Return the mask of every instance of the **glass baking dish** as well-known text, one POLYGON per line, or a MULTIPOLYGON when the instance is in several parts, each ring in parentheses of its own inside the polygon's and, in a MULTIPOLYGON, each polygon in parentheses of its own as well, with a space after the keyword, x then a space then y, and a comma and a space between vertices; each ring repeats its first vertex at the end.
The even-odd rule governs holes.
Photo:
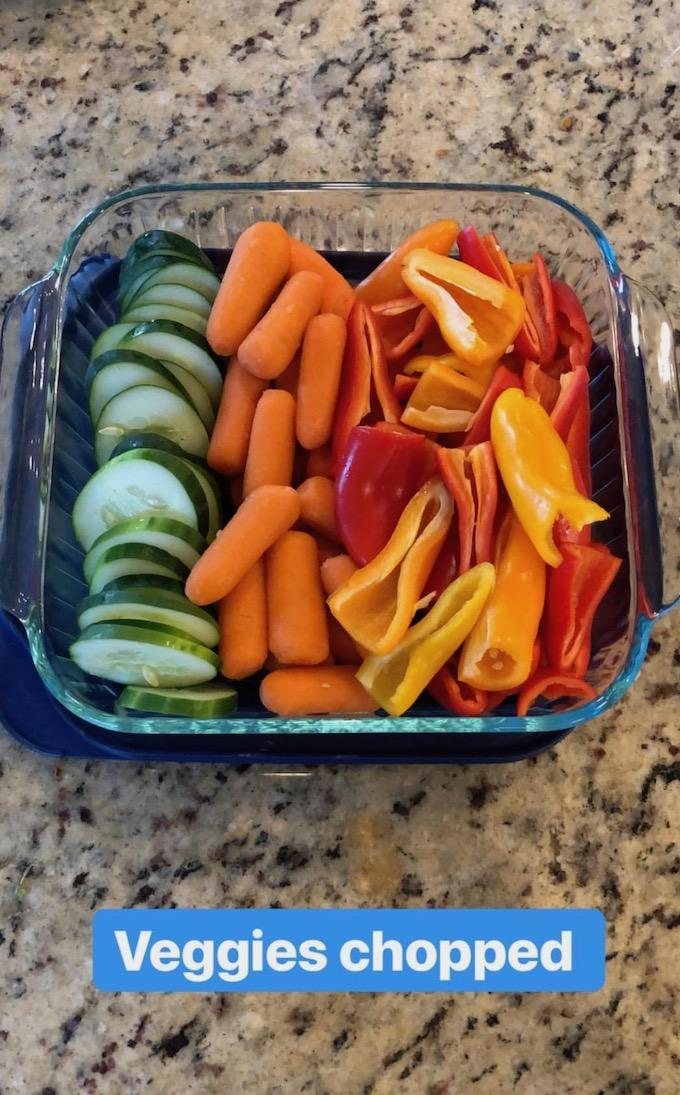
POLYGON ((237 184, 145 186, 107 199, 85 216, 67 239, 55 267, 40 281, 24 289, 10 305, 4 321, 0 383, 0 458, 3 470, 0 492, 0 605, 24 625, 34 663, 50 693, 69 711, 92 726, 123 733, 128 741, 141 735, 177 735, 173 756, 196 751, 208 735, 286 736, 290 745, 320 734, 348 744, 375 734, 403 738, 407 735, 498 735, 498 744, 524 733, 559 734, 604 712, 620 698, 639 673, 653 620, 676 603, 678 478, 672 479, 673 446, 680 416, 672 325, 658 298, 623 275, 609 242, 589 218, 564 200, 526 187, 446 184, 237 184), (597 532, 625 562, 597 617, 589 674, 598 698, 582 705, 537 705, 525 719, 499 708, 493 715, 471 718, 449 716, 425 697, 399 721, 386 716, 283 720, 270 715, 258 704, 256 683, 242 687, 237 717, 218 721, 118 716, 114 710, 116 688, 84 675, 65 656, 76 631, 74 605, 87 592, 81 574, 82 555, 70 528, 73 500, 94 468, 91 427, 85 408, 83 377, 91 343, 114 318, 117 265, 133 238, 150 227, 173 229, 224 256, 242 230, 257 219, 277 220, 306 243, 333 255, 348 276, 358 276, 416 227, 443 216, 496 232, 512 256, 525 259, 540 247, 552 270, 577 290, 592 325, 596 345, 591 370, 593 496, 612 513, 597 532))

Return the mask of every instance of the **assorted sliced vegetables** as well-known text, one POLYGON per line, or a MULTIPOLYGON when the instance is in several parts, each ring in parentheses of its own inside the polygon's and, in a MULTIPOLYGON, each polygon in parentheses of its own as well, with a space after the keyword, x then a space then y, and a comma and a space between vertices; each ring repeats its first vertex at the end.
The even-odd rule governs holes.
POLYGON ((594 698, 588 672, 594 618, 621 565, 605 545, 591 542, 591 525, 609 516, 590 496, 588 364, 593 343, 589 326, 574 290, 552 278, 541 254, 513 264, 494 235, 446 219, 419 228, 355 288, 321 255, 272 222, 258 222, 240 234, 221 281, 202 249, 170 231, 147 232, 133 243, 120 269, 120 320, 96 339, 86 380, 99 469, 76 499, 73 521, 91 594, 78 606, 79 637, 70 652, 83 670, 124 685, 117 710, 194 718, 225 718, 237 708, 234 683, 257 675, 262 705, 282 717, 383 711, 399 717, 426 691, 442 708, 463 716, 484 715, 512 696, 521 716, 539 699, 594 698), (221 502, 223 489, 235 512, 224 525, 221 502))

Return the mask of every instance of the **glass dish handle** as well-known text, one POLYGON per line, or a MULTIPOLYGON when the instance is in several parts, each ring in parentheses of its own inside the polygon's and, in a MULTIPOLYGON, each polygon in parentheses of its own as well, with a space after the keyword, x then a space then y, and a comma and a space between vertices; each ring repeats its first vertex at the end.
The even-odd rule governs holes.
POLYGON ((627 467, 632 499, 641 609, 653 619, 680 604, 680 537, 678 529, 680 517, 680 397, 673 325, 664 305, 654 293, 630 278, 625 278, 625 287, 630 318, 628 345, 624 347, 624 361, 631 362, 625 373, 624 411, 627 443, 627 467))
POLYGON ((39 543, 40 539, 41 507, 40 485, 45 439, 49 434, 46 424, 48 395, 52 380, 50 366, 54 310, 57 306, 56 277, 53 271, 41 280, 25 288, 10 302, 5 313, 0 340, 0 605, 26 623, 34 606, 40 603, 41 569, 39 543))

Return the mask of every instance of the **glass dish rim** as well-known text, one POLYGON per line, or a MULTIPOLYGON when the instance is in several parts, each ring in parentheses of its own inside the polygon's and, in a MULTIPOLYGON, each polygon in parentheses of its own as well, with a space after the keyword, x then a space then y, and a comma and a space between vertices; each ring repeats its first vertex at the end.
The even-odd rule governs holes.
MULTIPOLYGON (((308 733, 312 725, 318 733, 347 733, 353 736, 364 733, 503 733, 548 732, 570 729, 589 721, 612 707, 629 688, 639 673, 644 658, 653 620, 639 613, 634 624, 628 656, 621 670, 602 694, 582 706, 535 716, 499 715, 470 717, 442 716, 403 716, 397 720, 384 716, 353 718, 312 718, 289 720, 277 718, 247 719, 195 720, 188 730, 186 719, 130 716, 110 714, 75 698, 54 671, 45 648, 42 621, 32 612, 25 624, 33 660, 51 694, 71 712, 91 724, 109 730, 146 736, 164 734, 219 735, 308 733)), ((257 193, 333 191, 370 192, 374 191, 471 192, 490 194, 513 194, 541 199, 560 208, 579 221, 596 243, 609 276, 613 281, 623 276, 612 245, 597 223, 570 201, 541 188, 505 183, 371 181, 266 182, 200 182, 144 184, 109 195, 81 217, 66 238, 53 268, 56 279, 55 287, 61 297, 62 281, 79 242, 89 227, 104 213, 118 205, 141 198, 176 193, 257 193)))

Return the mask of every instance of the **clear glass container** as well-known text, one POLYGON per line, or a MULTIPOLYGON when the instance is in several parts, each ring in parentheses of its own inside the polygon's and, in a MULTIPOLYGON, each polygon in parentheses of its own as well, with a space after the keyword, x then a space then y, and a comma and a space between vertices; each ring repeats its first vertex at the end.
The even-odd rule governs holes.
POLYGON ((493 734, 564 731, 601 714, 621 697, 639 672, 653 620, 676 603, 680 553, 677 531, 679 480, 674 444, 680 418, 672 325, 658 298, 623 275, 604 234, 578 209, 551 194, 518 187, 417 184, 236 185, 230 184, 141 187, 106 200, 84 217, 67 239, 55 267, 40 281, 24 289, 9 306, 3 327, 0 381, 0 605, 23 623, 35 664, 50 693, 71 712, 95 726, 135 735, 164 734, 193 735, 193 751, 202 735, 334 735, 350 744, 358 735, 493 734), (282 720, 265 712, 258 703, 256 683, 241 687, 238 715, 224 721, 118 716, 113 709, 117 688, 83 674, 66 656, 76 632, 75 605, 86 592, 81 572, 82 556, 70 526, 73 500, 95 467, 83 383, 89 349, 99 332, 114 319, 115 267, 133 239, 146 229, 162 227, 183 233, 207 248, 229 250, 241 231, 257 219, 276 220, 313 247, 345 255, 389 252, 406 234, 426 222, 446 216, 495 232, 511 255, 524 258, 540 248, 553 272, 576 289, 591 323, 596 345, 591 371, 593 495, 612 515, 598 533, 625 562, 597 617, 589 677, 598 697, 587 704, 538 704, 525 719, 500 709, 492 715, 470 718, 449 716, 425 697, 399 721, 387 716, 282 720))

